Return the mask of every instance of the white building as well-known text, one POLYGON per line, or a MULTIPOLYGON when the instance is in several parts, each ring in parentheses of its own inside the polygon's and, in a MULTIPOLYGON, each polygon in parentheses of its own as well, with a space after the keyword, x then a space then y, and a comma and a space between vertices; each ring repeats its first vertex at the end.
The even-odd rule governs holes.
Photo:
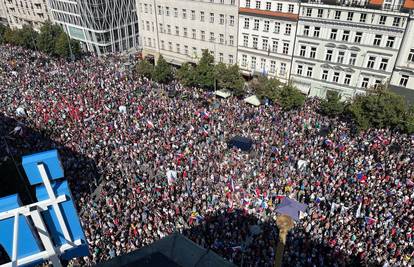
POLYGON ((3 0, 0 0, 0 24, 7 24, 7 14, 3 0))
POLYGON ((275 77, 284 82, 288 82, 291 65, 299 10, 299 2, 294 0, 269 0, 265 1, 255 0, 240 0, 239 19, 238 63, 242 71, 246 74, 256 74, 267 75, 271 77, 275 77))
POLYGON ((398 2, 394 6, 382 0, 359 1, 353 2, 330 0, 308 0, 302 2, 299 17, 298 29, 296 38, 291 79, 298 88, 303 92, 312 96, 325 97, 328 90, 339 92, 344 99, 359 93, 363 93, 371 86, 384 82, 389 82, 403 38, 409 15, 400 11, 402 2, 398 2))
POLYGON ((214 55, 216 62, 224 62, 230 64, 237 64, 237 58, 238 10, 238 0, 137 0, 140 23, 140 33, 142 38, 143 52, 144 56, 150 55, 156 58, 161 54, 169 62, 175 64, 181 64, 185 62, 196 62, 201 56, 202 50, 207 49, 214 55))
POLYGON ((4 8, 9 26, 13 28, 21 28, 25 24, 31 25, 34 29, 39 30, 43 22, 50 19, 49 15, 46 1, 42 0, 24 0, 26 1, 18 0, 1 0, 3 7, 1 5, 0 8, 4 8))
MULTIPOLYGON (((405 34, 399 53, 392 77, 391 82, 391 87, 397 92, 404 95, 408 95, 409 94, 414 95, 414 13, 412 13, 409 20, 406 30, 405 34)), ((412 2, 411 8, 414 8, 414 1, 410 1, 412 2)), ((412 96, 413 101, 414 100, 414 96, 412 96)))
POLYGON ((96 0, 92 1, 78 0, 49 0, 50 12, 54 22, 60 24, 70 36, 72 38, 80 41, 84 49, 94 53, 98 55, 106 53, 127 51, 135 48, 139 46, 139 35, 138 20, 135 0, 96 0))

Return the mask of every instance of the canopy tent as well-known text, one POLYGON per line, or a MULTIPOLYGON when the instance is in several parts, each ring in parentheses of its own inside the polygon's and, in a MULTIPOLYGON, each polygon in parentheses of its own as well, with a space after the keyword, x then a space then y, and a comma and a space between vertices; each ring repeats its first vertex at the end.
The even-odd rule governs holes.
POLYGON ((213 93, 217 96, 219 96, 223 98, 227 98, 231 96, 231 92, 227 90, 218 90, 213 93))
POLYGON ((255 106, 260 106, 261 102, 260 104, 260 101, 256 95, 252 95, 252 96, 245 98, 244 101, 245 102, 255 106))
POLYGON ((244 151, 250 151, 252 147, 253 141, 252 139, 240 136, 236 136, 234 137, 228 141, 228 147, 231 148, 235 147, 244 151))
POLYGON ((281 214, 290 216, 293 220, 298 221, 299 219, 299 213, 301 212, 305 212, 308 206, 293 199, 292 199, 285 197, 282 201, 277 207, 276 211, 281 214))

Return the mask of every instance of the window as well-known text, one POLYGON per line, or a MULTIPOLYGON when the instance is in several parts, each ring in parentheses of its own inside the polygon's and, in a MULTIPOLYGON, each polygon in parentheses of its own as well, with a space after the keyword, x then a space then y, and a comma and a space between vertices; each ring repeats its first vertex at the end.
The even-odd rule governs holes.
POLYGON ((214 32, 210 32, 210 42, 214 42, 215 40, 215 36, 214 32))
POLYGON ((220 44, 224 44, 224 34, 219 34, 219 40, 220 44))
POLYGON ((276 62, 272 60, 270 62, 270 68, 269 72, 271 73, 275 73, 276 69, 276 62))
POLYGON ((214 13, 210 13, 210 23, 214 23, 214 13))
POLYGON ((306 55, 306 46, 304 45, 303 44, 300 48, 300 56, 305 57, 306 55))
POLYGON ((293 13, 294 11, 294 5, 293 4, 289 4, 288 7, 288 11, 289 13, 293 13))
POLYGON ((268 21, 264 21, 264 27, 263 31, 266 32, 268 32, 270 27, 270 22, 268 21))
POLYGON ((250 8, 250 0, 246 0, 245 4, 246 2, 246 7, 249 8, 250 8))
POLYGON ((311 47, 310 55, 311 56, 309 57, 314 59, 316 56, 316 52, 317 48, 315 47, 311 47))
POLYGON ((305 36, 309 36, 309 34, 310 26, 306 25, 305 24, 304 29, 303 35, 305 36))
POLYGON ((179 27, 177 26, 175 26, 175 35, 179 35, 179 27))
POLYGON ((192 47, 193 55, 196 56, 197 56, 197 48, 196 47, 192 47))
POLYGON ((221 62, 222 63, 224 59, 224 57, 223 53, 219 53, 219 62, 221 62))
POLYGON ((167 25, 167 33, 170 34, 171 34, 171 25, 167 25))
POLYGON ((326 61, 332 61, 333 50, 329 49, 330 50, 327 50, 325 58, 326 61))
POLYGON ((408 56, 408 61, 410 62, 414 62, 414 48, 411 48, 408 56))
POLYGON ((262 42, 262 49, 266 51, 268 50, 268 39, 263 39, 262 42))
POLYGON ((360 22, 365 23, 366 22, 367 14, 365 13, 361 13, 360 16, 360 22))
POLYGON ((343 32, 342 41, 348 41, 349 39, 350 31, 348 30, 346 30, 343 32))
POLYGON ((280 67, 279 75, 284 76, 285 76, 286 72, 287 65, 285 64, 287 63, 282 63, 281 62, 280 67))
POLYGON ((248 66, 247 65, 247 55, 242 55, 242 61, 241 65, 244 67, 248 66))
POLYGON ((192 38, 195 39, 196 39, 196 29, 192 29, 192 38))
POLYGON ((144 12, 147 13, 148 13, 148 5, 146 4, 144 4, 144 12))
POLYGON ((406 87, 408 83, 409 76, 407 75, 402 75, 401 79, 400 80, 400 86, 406 87))
POLYGON ((303 66, 302 65, 298 65, 297 68, 297 73, 298 75, 302 75, 303 71, 303 66))
POLYGON ((256 57, 253 57, 252 55, 251 60, 251 69, 254 70, 256 69, 256 57))
POLYGON ((253 30, 258 30, 259 28, 259 20, 257 19, 254 20, 254 25, 253 30))
POLYGON ((389 61, 389 59, 383 58, 382 58, 379 69, 385 71, 386 71, 387 66, 389 61))
POLYGON ((272 52, 278 53, 277 52, 278 48, 278 41, 277 40, 273 40, 272 45, 272 52))
POLYGON ((247 29, 249 28, 249 18, 245 18, 244 21, 244 28, 247 29))
POLYGON ((277 3, 277 11, 280 12, 282 11, 282 3, 277 3))
POLYGON ((177 53, 180 53, 180 44, 177 43, 176 45, 176 49, 177 53))
POLYGON ((277 34, 280 33, 280 23, 279 22, 275 22, 274 34, 275 33, 277 34))
POLYGON ((161 49, 164 50, 165 48, 165 41, 163 40, 161 40, 161 49))
POLYGON ((367 68, 369 68, 373 69, 374 67, 375 62, 376 58, 375 56, 370 56, 367 63, 367 68))
POLYGON ((290 24, 286 24, 285 33, 285 35, 290 35, 291 34, 291 30, 292 26, 291 28, 292 25, 290 24))
POLYGON ((308 66, 307 71, 307 77, 312 77, 313 67, 308 66))
POLYGON ((312 8, 307 8, 306 12, 306 16, 311 17, 312 15, 312 8))
POLYGON ((283 43, 283 48, 282 53, 284 54, 288 54, 289 48, 289 43, 283 43))
POLYGON ((182 9, 182 15, 183 19, 186 19, 187 17, 186 9, 182 9))
POLYGON ((222 26, 224 23, 224 14, 220 14, 219 17, 220 17, 219 22, 222 26))
POLYGON ((200 14, 200 21, 203 22, 204 22, 205 18, 205 14, 204 11, 201 11, 200 14))
POLYGON ((164 33, 164 31, 163 24, 161 23, 159 24, 160 32, 163 33, 164 33))
POLYGON ((320 18, 324 17, 323 16, 323 9, 318 9, 318 13, 317 17, 320 18))
POLYGON ((373 44, 375 46, 380 46, 382 38, 382 35, 375 35, 374 41, 373 44))
POLYGON ((248 37, 249 36, 245 35, 243 37, 243 45, 244 47, 248 47, 248 37))
POLYGON ((266 2, 266 10, 271 10, 271 2, 266 2))
POLYGON ((339 20, 341 16, 341 11, 338 11, 338 9, 335 13, 335 19, 338 19, 339 20))
POLYGON ((386 23, 387 16, 382 15, 381 17, 380 15, 380 19, 379 24, 381 25, 385 25, 386 23))
POLYGON ((261 7, 261 2, 260 1, 256 1, 256 9, 260 9, 261 7))
POLYGON ((351 74, 346 74, 344 79, 344 83, 345 85, 349 85, 351 80, 351 74))
POLYGON ((175 8, 173 10, 174 17, 178 17, 178 10, 179 9, 175 8))
POLYGON ((184 37, 187 37, 188 35, 187 30, 188 29, 184 27, 183 29, 183 33, 184 37))
POLYGON ((172 51, 172 42, 168 42, 169 50, 172 51))
POLYGON ((349 60, 349 65, 353 65, 351 66, 355 65, 357 54, 355 53, 351 53, 349 60))
POLYGON ((352 12, 348 12, 347 20, 350 21, 354 20, 353 19, 354 13, 352 12))
POLYGON ((386 47, 391 48, 393 48, 395 40, 395 37, 393 36, 388 36, 387 42, 386 43, 386 47))
POLYGON ((361 43, 363 33, 361 32, 356 32, 356 33, 354 41, 356 43, 361 43))
POLYGON ((338 63, 343 64, 344 60, 345 52, 343 51, 339 51, 337 61, 338 63))
POLYGON ((260 67, 261 70, 265 70, 266 68, 266 59, 265 58, 261 58, 261 62, 260 67))
POLYGON ((230 46, 234 46, 234 36, 233 35, 229 35, 229 44, 230 46))
POLYGON ((338 83, 339 79, 339 77, 340 73, 338 72, 334 72, 332 81, 336 83, 338 83))
POLYGON ((188 51, 189 53, 188 48, 188 47, 186 44, 184 47, 184 54, 187 55, 188 55, 188 51))
POLYGON ((364 77, 362 81, 361 87, 365 89, 368 88, 369 78, 365 77, 364 77))
POLYGON ((400 26, 401 18, 399 17, 394 17, 393 22, 393 26, 395 27, 399 27, 400 26))
POLYGON ((314 30, 314 37, 319 37, 320 33, 320 27, 315 27, 314 30))
POLYGON ((229 61, 228 59, 229 64, 234 64, 234 56, 233 55, 229 55, 229 61))
POLYGON ((256 49, 258 48, 258 38, 257 37, 253 37, 253 48, 256 49))
POLYGON ((229 23, 230 26, 234 26, 235 18, 234 16, 230 16, 229 23))
POLYGON ((195 14, 195 10, 191 10, 191 19, 194 20, 195 20, 196 15, 195 14))
POLYGON ((158 15, 162 15, 162 7, 160 6, 158 6, 157 10, 158 8, 158 15))
POLYGON ((201 40, 204 41, 205 39, 205 31, 200 31, 201 36, 201 40))
POLYGON ((336 40, 338 30, 337 29, 333 29, 331 30, 330 39, 332 40, 336 40))
POLYGON ((328 78, 328 72, 330 71, 326 70, 323 70, 321 79, 326 81, 328 78))

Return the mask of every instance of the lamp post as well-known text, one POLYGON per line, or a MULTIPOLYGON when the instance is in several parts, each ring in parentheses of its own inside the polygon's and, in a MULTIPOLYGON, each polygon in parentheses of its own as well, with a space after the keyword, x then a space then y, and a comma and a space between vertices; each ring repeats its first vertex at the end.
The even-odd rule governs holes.
POLYGON ((282 262, 285 244, 286 244, 286 238, 288 233, 294 226, 294 222, 292 218, 290 216, 286 215, 278 215, 276 219, 276 223, 279 229, 279 241, 276 249, 274 265, 276 267, 280 267, 282 266, 282 262))

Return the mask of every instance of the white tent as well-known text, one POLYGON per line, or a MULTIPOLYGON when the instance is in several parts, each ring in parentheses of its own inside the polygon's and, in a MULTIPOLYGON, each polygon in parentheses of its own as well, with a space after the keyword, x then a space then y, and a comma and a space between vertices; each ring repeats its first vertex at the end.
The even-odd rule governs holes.
POLYGON ((214 92, 214 94, 223 98, 227 98, 231 96, 231 92, 227 90, 218 90, 214 92))
POLYGON ((245 102, 255 106, 260 106, 260 100, 258 99, 256 95, 252 95, 252 96, 245 98, 244 101, 245 102))

